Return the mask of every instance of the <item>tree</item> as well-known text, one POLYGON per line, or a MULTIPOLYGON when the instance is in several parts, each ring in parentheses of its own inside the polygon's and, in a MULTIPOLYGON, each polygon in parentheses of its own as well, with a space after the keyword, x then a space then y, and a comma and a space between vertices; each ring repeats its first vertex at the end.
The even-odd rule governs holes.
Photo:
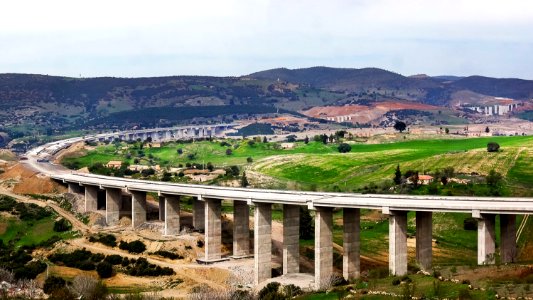
POLYGON ((406 128, 407 127, 405 122, 400 121, 396 121, 393 127, 394 127, 394 129, 399 131, 401 134, 406 128))
POLYGON ((394 179, 393 179, 396 185, 397 184, 401 184, 402 180, 402 174, 400 169, 399 164, 398 164, 396 169, 394 179))
POLYGON ((307 144, 309 143, 309 138, 307 135, 304 140, 304 143, 307 144))
POLYGON ((487 145, 487 151, 490 152, 498 152, 500 147, 500 145, 498 143, 494 142, 489 142, 487 145))
POLYGON ((208 162, 207 165, 207 169, 211 172, 213 172, 214 168, 214 165, 210 162, 208 162))
POLYGON ((263 143, 268 143, 267 137, 265 135, 263 138, 263 143))
POLYGON ((345 153, 350 152, 352 148, 350 147, 352 146, 346 143, 341 143, 338 147, 338 151, 341 153, 345 153))
POLYGON ((63 232, 67 231, 71 229, 71 225, 70 222, 63 218, 59 219, 60 220, 55 221, 53 229, 56 232, 63 232))
POLYGON ((248 163, 252 163, 253 162, 253 158, 252 157, 248 157, 247 160, 248 163))
POLYGON ((182 148, 178 148, 177 151, 177 152, 180 156, 183 152, 183 149, 182 148))
POLYGON ((322 135, 322 140, 323 144, 327 144, 328 142, 328 136, 325 134, 322 135))
POLYGON ((490 130, 488 126, 485 128, 485 132, 488 133, 490 132, 490 130))
POLYGON ((226 149, 226 153, 225 151, 226 155, 230 156, 231 154, 232 156, 232 150, 230 149, 226 149))
POLYGON ((286 137, 287 142, 291 142, 291 143, 296 141, 296 135, 290 135, 286 137))
POLYGON ((112 276, 113 272, 113 268, 111 264, 105 261, 101 262, 97 265, 96 270, 98 274, 101 278, 108 278, 112 276))
POLYGON ((241 187, 246 187, 250 184, 249 183, 247 179, 246 174, 244 171, 241 179, 241 187))
POLYGON ((45 281, 43 287, 43 292, 47 294, 51 294, 55 291, 64 288, 66 284, 65 280, 63 278, 54 276, 49 276, 45 281))
POLYGON ((445 129, 445 133, 448 134, 449 134, 449 129, 447 126, 445 129))

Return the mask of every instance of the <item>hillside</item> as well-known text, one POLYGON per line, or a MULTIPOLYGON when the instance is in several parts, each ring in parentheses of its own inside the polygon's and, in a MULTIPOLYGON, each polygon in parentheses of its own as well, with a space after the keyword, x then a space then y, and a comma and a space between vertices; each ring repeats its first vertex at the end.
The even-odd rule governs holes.
POLYGON ((115 126, 122 128, 175 125, 182 123, 197 123, 231 121, 259 114, 271 113, 280 109, 292 112, 303 111, 317 106, 368 105, 384 101, 420 103, 443 106, 461 102, 461 95, 468 95, 469 99, 484 99, 488 97, 508 97, 516 99, 530 99, 533 95, 533 81, 517 79, 502 79, 474 76, 464 78, 449 76, 436 77, 422 76, 407 77, 393 72, 375 68, 351 69, 343 68, 313 67, 293 70, 284 68, 263 71, 240 77, 179 76, 163 77, 129 78, 102 77, 98 78, 75 78, 29 74, 0 74, 0 146, 4 146, 10 139, 26 136, 60 134, 70 130, 89 129, 103 129, 115 126), (168 117, 169 112, 179 110, 179 117, 168 117), (127 126, 111 120, 123 120, 127 117, 127 126), (166 112, 147 114, 146 109, 166 112), (128 116, 143 116, 139 120, 128 116), (241 106, 235 109, 230 107, 241 106))

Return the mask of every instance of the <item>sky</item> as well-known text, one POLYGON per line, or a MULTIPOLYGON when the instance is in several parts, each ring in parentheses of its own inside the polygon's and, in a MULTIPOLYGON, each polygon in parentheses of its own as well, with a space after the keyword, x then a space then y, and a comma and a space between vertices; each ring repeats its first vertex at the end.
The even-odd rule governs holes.
POLYGON ((296 68, 323 66, 350 68, 378 67, 405 75, 412 74, 507 77, 533 79, 533 0, 351 0, 171 0, 104 0, 79 1, 73 0, 17 0, 0 3, 0 73, 32 73, 78 77, 116 76, 129 77, 184 75, 239 76, 263 70, 281 67, 296 68))

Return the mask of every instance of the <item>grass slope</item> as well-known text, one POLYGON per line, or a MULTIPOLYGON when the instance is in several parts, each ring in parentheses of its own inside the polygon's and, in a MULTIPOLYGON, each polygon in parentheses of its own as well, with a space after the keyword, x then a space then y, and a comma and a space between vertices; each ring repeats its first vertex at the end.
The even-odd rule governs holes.
POLYGON ((529 180, 531 174, 533 141, 533 137, 492 137, 490 138, 458 139, 450 140, 441 139, 412 141, 395 143, 370 145, 366 144, 352 146, 352 152, 344 154, 334 153, 324 154, 311 153, 299 155, 286 155, 267 158, 254 164, 253 169, 275 178, 297 182, 303 187, 315 185, 320 189, 330 189, 336 185, 341 190, 349 190, 353 188, 392 179, 395 167, 399 164, 402 170, 433 171, 438 168, 454 167, 457 172, 466 173, 476 172, 480 174, 487 174, 492 168, 505 175, 510 171, 509 181, 518 179, 518 183, 531 187, 533 181, 529 180), (498 142, 501 146, 503 151, 496 153, 489 153, 485 150, 487 143, 492 141, 498 142))

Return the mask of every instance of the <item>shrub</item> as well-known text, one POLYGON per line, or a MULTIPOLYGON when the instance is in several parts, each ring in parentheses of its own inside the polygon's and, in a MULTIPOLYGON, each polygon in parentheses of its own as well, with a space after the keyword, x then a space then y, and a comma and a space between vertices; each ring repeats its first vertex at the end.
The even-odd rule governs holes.
POLYGON ((65 280, 60 277, 52 276, 51 276, 46 279, 44 283, 43 288, 44 293, 49 294, 51 294, 56 290, 62 289, 66 284, 65 280))
POLYGON ((138 254, 144 252, 146 249, 146 245, 141 241, 137 240, 135 241, 129 242, 121 241, 119 245, 119 247, 120 249, 128 251, 128 252, 138 254))
POLYGON ((276 296, 280 294, 279 293, 280 283, 276 282, 270 282, 264 287, 259 291, 258 296, 259 299, 280 299, 276 296))
POLYGON ((105 257, 104 261, 110 263, 112 265, 117 265, 121 264, 123 260, 122 256, 118 255, 114 254, 116 255, 109 255, 105 257))
POLYGON ((172 259, 183 259, 184 257, 175 253, 168 251, 163 250, 159 250, 155 252, 152 254, 167 258, 172 259))
POLYGON ((341 143, 338 147, 338 151, 341 153, 346 153, 351 151, 351 145, 350 145, 346 143, 341 143))
POLYGON ((96 270, 98 274, 101 278, 108 278, 112 276, 113 272, 113 268, 111 264, 105 261, 103 261, 96 266, 96 270))
POLYGON ((490 152, 498 152, 500 147, 500 145, 498 143, 494 142, 489 142, 487 145, 487 151, 490 152))
POLYGON ((399 285, 401 282, 402 281, 398 278, 394 278, 392 281, 392 285, 395 286, 399 285))
POLYGON ((204 241, 200 240, 198 240, 197 243, 197 247, 202 248, 204 247, 204 241))
POLYGON ((60 219, 54 222, 54 225, 53 230, 56 232, 63 232, 67 231, 71 229, 71 225, 69 221, 63 218, 60 218, 60 219))
POLYGON ((111 247, 116 247, 117 245, 116 238, 114 235, 110 234, 97 234, 99 235, 89 237, 89 241, 95 243, 93 242, 97 242, 105 245, 111 247))
POLYGON ((14 271, 14 277, 17 279, 34 279, 41 273, 45 271, 47 267, 46 264, 40 261, 34 261, 28 263, 22 267, 16 268, 14 271))
POLYGON ((229 156, 232 155, 232 150, 230 149, 226 149, 225 153, 227 153, 225 154, 229 156))

